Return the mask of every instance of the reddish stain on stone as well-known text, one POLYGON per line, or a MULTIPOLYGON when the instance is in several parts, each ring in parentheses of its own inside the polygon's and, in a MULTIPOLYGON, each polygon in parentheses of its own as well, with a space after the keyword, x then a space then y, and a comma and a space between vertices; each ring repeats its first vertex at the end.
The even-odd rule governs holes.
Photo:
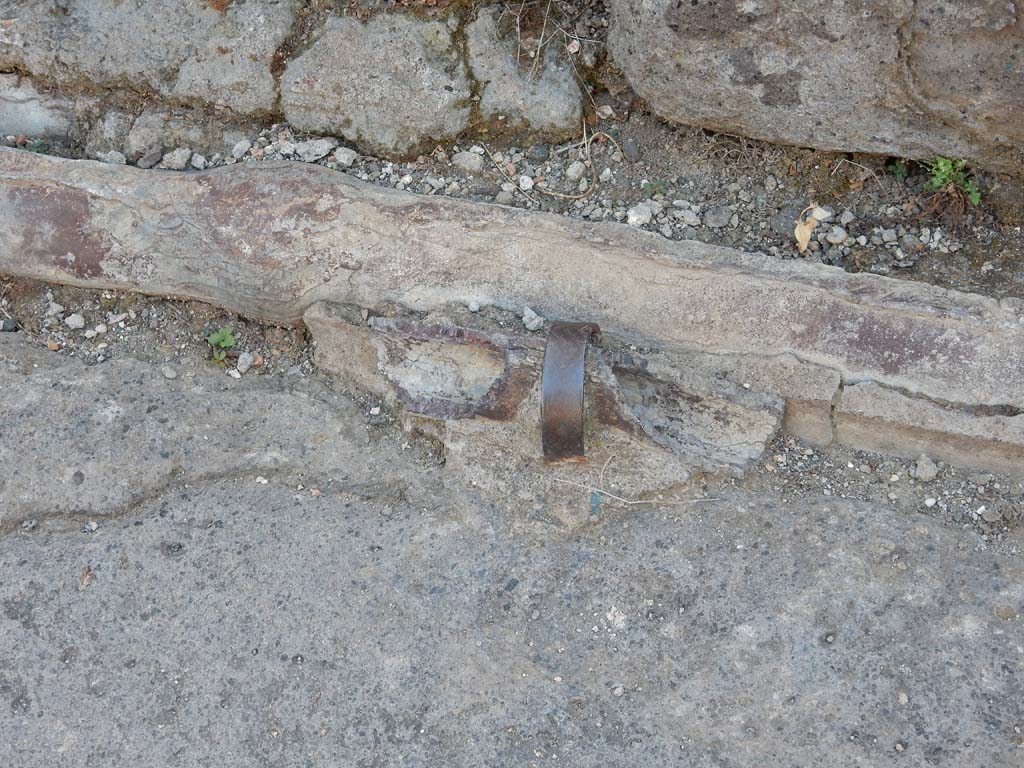
POLYGON ((831 303, 818 316, 806 322, 803 330, 794 337, 794 346, 817 350, 845 358, 848 365, 881 372, 887 375, 900 375, 925 368, 953 368, 968 365, 974 358, 973 346, 955 333, 950 333, 939 324, 905 317, 888 317, 863 313, 863 309, 853 312, 831 303))
POLYGON ((66 187, 52 186, 11 187, 7 192, 7 206, 25 230, 26 258, 49 262, 57 269, 80 278, 95 278, 104 274, 103 263, 110 253, 109 239, 88 230, 91 218, 89 208, 90 197, 87 192, 66 187))
POLYGON ((273 175, 269 169, 256 170, 238 169, 231 176, 217 172, 196 176, 195 183, 206 192, 194 210, 194 215, 206 225, 220 247, 267 268, 280 267, 281 257, 292 250, 296 236, 300 237, 305 224, 317 228, 330 225, 338 219, 337 207, 347 201, 341 197, 325 207, 319 204, 320 197, 312 181, 287 173, 273 175), (243 254, 238 244, 242 241, 254 249, 243 254), (296 223, 290 230, 281 224, 292 219, 296 223))

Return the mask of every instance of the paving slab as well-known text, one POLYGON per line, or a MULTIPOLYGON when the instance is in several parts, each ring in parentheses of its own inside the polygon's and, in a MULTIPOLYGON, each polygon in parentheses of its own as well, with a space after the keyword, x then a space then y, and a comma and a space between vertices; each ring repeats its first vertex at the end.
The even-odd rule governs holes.
MULTIPOLYGON (((157 366, 126 359, 89 366, 5 334, 0 353, 4 397, 14 404, 2 411, 0 508, 21 518, 0 532, 0 764, 31 768, 58 765, 209 766, 430 765, 546 766, 673 765, 715 766, 834 765, 1018 766, 1023 754, 1024 567, 1019 555, 987 548, 980 537, 922 515, 830 498, 785 499, 724 484, 671 501, 629 505, 582 488, 558 486, 529 500, 520 493, 524 478, 496 475, 483 485, 458 460, 440 464, 395 428, 369 432, 360 406, 315 377, 229 380, 212 365, 157 380, 157 366), (590 514, 578 519, 558 514, 569 491, 590 514)), ((555 478, 563 468, 537 469, 555 478)))
POLYGON ((316 498, 275 477, 264 487, 247 478, 214 478, 171 489, 87 534, 54 518, 0 538, 0 757, 22 768, 67 765, 370 765, 607 766, 611 765, 792 766, 837 765, 1020 766, 1024 709, 1019 661, 1024 640, 1024 571, 1019 561, 979 551, 974 542, 928 519, 845 502, 793 503, 732 492, 704 505, 618 510, 586 529, 530 524, 522 506, 475 503, 471 488, 457 494, 424 471, 410 477, 403 495, 337 482, 316 498))

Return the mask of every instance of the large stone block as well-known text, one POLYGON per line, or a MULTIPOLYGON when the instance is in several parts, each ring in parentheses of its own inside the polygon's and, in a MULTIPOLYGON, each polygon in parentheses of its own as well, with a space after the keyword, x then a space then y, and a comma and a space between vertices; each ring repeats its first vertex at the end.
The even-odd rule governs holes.
POLYGON ((774 0, 697 0, 681 3, 664 0, 612 0, 609 45, 615 61, 635 89, 659 115, 671 120, 781 142, 828 149, 862 151, 918 158, 939 154, 970 158, 988 167, 1020 174, 1024 132, 1019 116, 1024 109, 1024 63, 1020 4, 998 0, 865 0, 851 4, 820 0, 795 4, 774 0))
POLYGON ((466 33, 470 68, 479 88, 480 100, 480 117, 494 129, 515 132, 533 132, 556 137, 571 135, 579 130, 582 113, 581 93, 566 53, 556 41, 546 46, 540 62, 524 57, 519 61, 517 54, 518 47, 512 34, 504 34, 498 23, 499 13, 494 9, 481 9, 476 20, 469 24, 466 33))
POLYGON ((31 81, 16 74, 0 74, 0 134, 9 135, 23 134, 35 137, 67 137, 75 125, 75 106, 72 100, 58 96, 52 96, 39 92, 31 81))
POLYGON ((118 0, 80 0, 24 2, 17 0, 0 0, 0 68, 27 72, 58 85, 80 88, 115 88, 145 94, 151 92, 180 101, 225 107, 239 113, 270 112, 276 104, 276 86, 271 70, 274 55, 288 35, 301 0, 253 0, 228 3, 197 0, 149 0, 143 4, 118 0))
POLYGON ((287 121, 300 130, 344 136, 369 151, 392 155, 407 155, 426 148, 428 143, 452 138, 466 127, 470 113, 470 81, 449 24, 398 14, 382 14, 364 23, 350 17, 329 17, 317 41, 288 64, 281 79, 281 102, 287 121))

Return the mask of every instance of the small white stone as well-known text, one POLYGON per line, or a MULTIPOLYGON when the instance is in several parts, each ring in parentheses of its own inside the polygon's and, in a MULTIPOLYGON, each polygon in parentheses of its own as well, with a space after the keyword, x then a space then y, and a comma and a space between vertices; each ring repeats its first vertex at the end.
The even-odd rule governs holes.
POLYGON ((467 307, 469 311, 474 313, 479 312, 481 308, 479 302, 472 300, 468 303, 467 307))
POLYGON ((830 230, 826 236, 827 242, 834 245, 839 245, 845 242, 848 236, 847 231, 842 226, 834 225, 830 230))
POLYGON ((244 351, 239 354, 236 367, 239 374, 245 374, 252 366, 255 361, 255 356, 252 352, 244 351))
POLYGON ((185 170, 188 166, 193 153, 188 147, 180 147, 162 156, 161 164, 166 168, 173 170, 185 170))
POLYGON ((483 170, 484 164, 483 158, 480 154, 470 151, 456 153, 452 158, 452 164, 456 167, 468 173, 473 174, 479 173, 483 170))
POLYGON ((237 159, 240 160, 247 154, 252 147, 252 143, 246 139, 242 139, 235 144, 232 150, 232 156, 237 159))
POLYGON ((641 203, 627 210, 627 223, 631 226, 640 227, 650 223, 652 219, 652 208, 645 203, 641 203))
POLYGON ((67 327, 73 330, 78 330, 85 327, 85 322, 84 317, 80 314, 76 313, 67 317, 64 321, 67 327))
POLYGON ((924 500, 925 507, 931 508, 935 506, 937 501, 934 497, 929 497, 924 500))
POLYGON ((207 166, 207 159, 202 155, 197 153, 192 156, 190 163, 192 167, 198 170, 204 170, 207 166))
POLYGON ((544 326, 544 318, 539 315, 526 305, 523 310, 522 319, 526 328, 531 331, 538 331, 544 326))
POLYGON ((168 365, 163 365, 160 369, 161 374, 167 379, 175 379, 177 375, 176 371, 172 367, 168 365))
POLYGON ((237 369, 233 368, 227 371, 229 376, 235 379, 241 379, 241 373, 237 369))
POLYGON ((375 406, 371 408, 369 412, 371 416, 375 416, 380 415, 381 411, 381 409, 379 406, 375 406))
MULTIPOLYGON (((357 151, 344 147, 335 149, 334 156, 336 164, 345 167, 351 167, 358 156, 357 151)), ((407 184, 411 182, 411 176, 407 182, 403 176, 403 181, 407 184)))
POLYGON ((95 330, 89 329, 84 332, 84 334, 85 338, 90 339, 94 338, 97 334, 95 330))
POLYGON ((106 324, 101 323, 96 325, 94 330, 96 334, 104 334, 109 330, 106 324))
POLYGON ((268 484, 268 479, 262 476, 257 476, 255 479, 256 483, 264 485, 268 484))
POLYGON ((570 181, 575 183, 581 180, 587 172, 587 167, 585 163, 579 160, 576 160, 569 165, 566 171, 566 178, 570 181))
POLYGON ((524 191, 530 191, 534 187, 534 183, 533 179, 529 176, 525 175, 521 175, 518 180, 518 184, 520 189, 524 191))

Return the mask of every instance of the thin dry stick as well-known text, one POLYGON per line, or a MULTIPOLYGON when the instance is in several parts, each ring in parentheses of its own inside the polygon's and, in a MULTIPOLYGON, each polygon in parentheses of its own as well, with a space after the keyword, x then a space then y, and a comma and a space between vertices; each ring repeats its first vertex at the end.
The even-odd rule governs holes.
POLYGON ((843 158, 837 164, 829 176, 834 176, 843 165, 844 164, 849 164, 868 172, 880 187, 881 183, 876 173, 871 169, 859 163, 843 158))
POLYGON ((527 191, 520 188, 517 182, 500 165, 495 159, 485 144, 481 144, 481 145, 495 167, 509 182, 513 184, 516 190, 530 201, 540 205, 540 201, 525 192, 527 191))
POLYGON ((686 505, 690 504, 714 501, 719 501, 720 499, 708 497, 683 501, 677 500, 631 500, 623 498, 603 489, 556 477, 551 479, 555 481, 583 489, 593 493, 599 493, 621 503, 628 505, 653 504, 670 505, 686 505))
POLYGON ((544 19, 538 45, 534 62, 531 68, 530 77, 531 80, 535 79, 537 68, 543 55, 544 41, 552 0, 548 0, 545 11, 544 19))
POLYGON ((596 132, 587 137, 587 127, 584 119, 583 126, 584 139, 580 142, 576 143, 556 152, 556 154, 575 147, 585 147, 587 162, 588 160, 591 176, 591 182, 587 190, 582 193, 571 195, 554 191, 538 188, 537 192, 556 198, 568 200, 581 200, 592 194, 599 187, 599 179, 591 156, 591 146, 594 139, 598 136, 605 136, 621 153, 621 148, 612 136, 604 132, 596 132))

